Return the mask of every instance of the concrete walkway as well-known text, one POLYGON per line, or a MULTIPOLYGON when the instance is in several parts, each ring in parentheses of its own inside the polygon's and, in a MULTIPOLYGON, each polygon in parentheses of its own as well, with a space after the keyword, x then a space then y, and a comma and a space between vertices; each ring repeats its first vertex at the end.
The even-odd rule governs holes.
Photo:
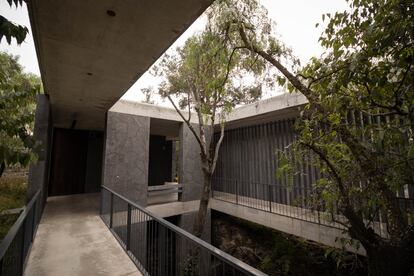
POLYGON ((67 196, 49 197, 29 257, 24 275, 51 275, 55 276, 92 275, 132 275, 137 276, 141 274, 99 217, 100 194, 84 194, 67 196))

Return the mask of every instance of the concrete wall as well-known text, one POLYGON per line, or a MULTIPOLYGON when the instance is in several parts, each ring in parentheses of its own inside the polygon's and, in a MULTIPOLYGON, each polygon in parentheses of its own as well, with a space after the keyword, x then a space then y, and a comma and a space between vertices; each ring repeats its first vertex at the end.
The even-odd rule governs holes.
POLYGON ((147 206, 147 201, 148 176, 149 156, 150 118, 146 117, 119 113, 112 112, 108 112, 107 116, 104 161, 103 184, 131 200, 142 206, 147 206))
POLYGON ((37 103, 35 119, 34 133, 34 137, 37 142, 41 144, 39 150, 37 150, 38 158, 37 162, 30 165, 29 170, 27 197, 29 201, 38 190, 42 189, 42 197, 45 202, 47 196, 49 177, 49 171, 50 155, 52 139, 52 118, 50 108, 49 100, 47 95, 42 94, 37 96, 37 103))
MULTIPOLYGON (((180 136, 179 171, 179 183, 183 185, 183 191, 179 200, 183 201, 200 200, 203 186, 203 174, 201 165, 200 154, 200 148, 198 143, 192 132, 190 130, 187 125, 183 123, 180 128, 180 136)), ((206 137, 209 138, 210 131, 207 127, 206 132, 206 137)), ((198 133, 198 125, 193 123, 193 126, 198 133)), ((207 139, 207 144, 209 144, 209 139, 207 139)))
MULTIPOLYGON (((181 201, 185 201, 198 200, 201 198, 201 194, 203 183, 203 174, 201 169, 200 150, 199 146, 193 134, 190 130, 187 125, 183 123, 180 128, 180 149, 179 168, 180 172, 179 179, 179 183, 183 185, 183 191, 180 198, 181 201)), ((198 126, 194 124, 195 129, 198 126)))

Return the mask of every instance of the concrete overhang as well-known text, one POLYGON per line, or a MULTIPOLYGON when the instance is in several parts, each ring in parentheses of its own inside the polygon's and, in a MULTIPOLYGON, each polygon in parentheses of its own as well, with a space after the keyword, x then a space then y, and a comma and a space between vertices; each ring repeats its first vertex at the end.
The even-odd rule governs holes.
POLYGON ((230 113, 226 119, 226 129, 231 129, 245 126, 261 124, 278 120, 296 117, 300 115, 300 108, 308 102, 305 96, 300 93, 285 93, 280 95, 236 108, 230 113))
MULTIPOLYGON (((300 113, 300 108, 307 103, 306 97, 300 93, 285 93, 280 95, 236 108, 226 117, 226 129, 230 129, 253 125, 261 124, 278 120, 297 117, 300 113)), ((184 122, 178 114, 173 108, 166 107, 143 103, 141 103, 125 100, 120 100, 108 111, 111 112, 121 113, 149 117, 162 127, 167 127, 159 122, 161 121, 170 122, 184 122)), ((192 112, 191 122, 197 124, 198 122, 198 118, 196 114, 192 112)), ((188 119, 188 112, 182 111, 183 115, 188 119)), ((219 118, 217 117, 215 122, 219 122, 219 118)), ((215 126, 219 129, 219 123, 215 126)))
POLYGON ((52 111, 53 122, 55 127, 69 128, 76 122, 76 129, 104 129, 105 113, 127 90, 189 26, 212 2, 212 0, 124 0, 120 1, 108 0, 32 0, 27 2, 36 49, 45 91, 49 95, 52 111))

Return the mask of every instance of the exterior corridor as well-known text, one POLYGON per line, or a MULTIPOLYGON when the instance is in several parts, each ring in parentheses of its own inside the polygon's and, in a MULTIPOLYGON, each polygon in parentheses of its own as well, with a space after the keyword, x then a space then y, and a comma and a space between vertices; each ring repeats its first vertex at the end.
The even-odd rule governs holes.
POLYGON ((61 276, 84 275, 141 275, 141 274, 99 217, 100 194, 80 194, 76 195, 49 197, 28 259, 24 275, 57 275, 61 276))

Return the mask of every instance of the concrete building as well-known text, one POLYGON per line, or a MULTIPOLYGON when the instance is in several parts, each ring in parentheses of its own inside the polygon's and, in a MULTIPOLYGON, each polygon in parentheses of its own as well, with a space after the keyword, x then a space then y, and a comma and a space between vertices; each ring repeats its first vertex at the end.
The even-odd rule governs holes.
MULTIPOLYGON (((237 108, 226 119, 226 132, 213 181, 213 190, 210 208, 237 217, 330 246, 343 247, 338 238, 345 237, 341 226, 331 222, 327 214, 310 210, 305 204, 298 205, 297 201, 305 197, 310 190, 313 182, 319 177, 315 169, 307 168, 307 177, 295 180, 293 189, 289 190, 283 180, 276 179, 277 160, 276 151, 282 150, 295 140, 293 123, 307 99, 302 94, 283 94, 275 97, 237 108)), ((108 112, 103 184, 136 202, 161 217, 178 216, 178 226, 190 232, 199 201, 203 181, 200 166, 198 145, 185 124, 175 110, 158 106, 120 100, 108 112), (159 137, 171 137, 179 142, 180 148, 178 155, 179 165, 179 188, 171 184, 152 186, 148 172, 152 170, 148 160, 151 160, 151 139, 159 137), (161 189, 161 193, 154 202, 154 188, 161 189), (140 149, 135 151, 130 148, 140 149), (171 196, 176 193, 180 195, 171 196)), ((195 125, 198 118, 194 113, 192 120, 195 125)), ((157 171, 170 170, 158 166, 157 171)), ((365 254, 362 248, 358 253, 365 254)), ((208 232, 204 236, 208 241, 208 232)), ((170 182, 169 178, 164 182, 170 182)), ((167 153, 170 157, 172 152, 167 153)))
MULTIPOLYGON (((149 1, 69 1, 33 0, 28 2, 29 12, 45 93, 38 96, 34 136, 42 145, 38 162, 30 166, 28 192, 28 205, 0 248, 0 275, 60 275, 182 275, 183 271, 197 271, 199 275, 224 274, 228 272, 239 275, 264 275, 258 271, 206 243, 210 238, 210 230, 207 226, 201 240, 189 234, 198 207, 202 184, 198 145, 188 128, 174 110, 157 106, 118 100, 125 92, 196 18, 211 4, 211 0, 149 1)), ((325 213, 308 209, 305 204, 295 204, 304 194, 318 174, 311 167, 306 168, 311 178, 296 179, 294 191, 289 191, 278 185, 272 177, 275 164, 274 150, 283 148, 295 139, 291 123, 307 100, 300 94, 285 94, 236 109, 227 117, 227 130, 214 181, 210 209, 222 212, 331 246, 341 246, 335 239, 343 236, 342 229, 325 218, 325 213)), ((384 226, 378 222, 377 228, 380 234, 384 226)), ((193 123, 198 124, 193 115, 193 123)))

